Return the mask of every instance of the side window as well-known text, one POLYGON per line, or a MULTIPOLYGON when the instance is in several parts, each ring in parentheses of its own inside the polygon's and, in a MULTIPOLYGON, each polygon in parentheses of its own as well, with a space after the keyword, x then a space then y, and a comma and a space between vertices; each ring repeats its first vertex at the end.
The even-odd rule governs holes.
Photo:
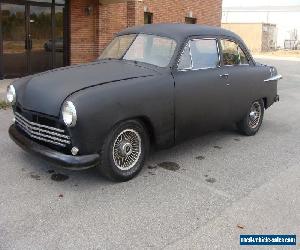
POLYGON ((218 51, 217 40, 213 39, 196 39, 198 40, 193 40, 190 42, 192 58, 193 65, 193 69, 194 69, 215 68, 219 66, 219 56, 218 51))
POLYGON ((221 40, 221 44, 223 53, 223 61, 224 65, 231 65, 231 66, 243 64, 249 64, 249 62, 245 54, 241 48, 240 49, 239 45, 232 41, 226 40, 221 40))
POLYGON ((223 61, 224 65, 239 65, 240 63, 238 48, 237 44, 234 42, 226 40, 221 40, 222 49, 223 53, 223 61))
POLYGON ((178 66, 178 70, 180 70, 191 69, 192 67, 190 52, 190 49, 189 42, 185 47, 183 51, 179 60, 178 66))

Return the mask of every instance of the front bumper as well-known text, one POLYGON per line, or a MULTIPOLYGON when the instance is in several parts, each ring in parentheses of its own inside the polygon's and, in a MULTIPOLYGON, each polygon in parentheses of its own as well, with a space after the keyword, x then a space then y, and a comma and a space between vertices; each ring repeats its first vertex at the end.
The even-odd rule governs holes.
POLYGON ((34 154, 59 165, 65 168, 76 170, 81 170, 90 168, 95 166, 99 164, 100 158, 99 154, 93 154, 89 155, 77 156, 67 155, 51 149, 45 146, 39 144, 31 140, 25 136, 16 129, 15 125, 11 125, 9 129, 9 134, 12 140, 24 150, 34 154))

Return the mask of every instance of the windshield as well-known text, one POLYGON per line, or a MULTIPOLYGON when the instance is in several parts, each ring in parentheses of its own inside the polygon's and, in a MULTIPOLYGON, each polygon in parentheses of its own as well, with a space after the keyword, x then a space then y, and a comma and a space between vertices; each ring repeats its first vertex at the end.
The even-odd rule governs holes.
POLYGON ((126 60, 137 61, 152 64, 161 67, 165 67, 169 65, 170 61, 173 56, 176 47, 176 43, 174 40, 167 38, 153 35, 141 34, 137 35, 133 34, 116 37, 107 47, 103 52, 99 59, 121 59, 126 60))

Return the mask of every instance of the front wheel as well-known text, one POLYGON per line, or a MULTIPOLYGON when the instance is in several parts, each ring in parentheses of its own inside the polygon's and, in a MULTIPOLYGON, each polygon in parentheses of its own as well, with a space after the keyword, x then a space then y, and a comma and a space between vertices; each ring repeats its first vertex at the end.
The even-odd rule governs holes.
POLYGON ((136 120, 131 120, 123 122, 114 128, 107 137, 102 147, 101 153, 101 163, 99 167, 101 173, 106 177, 112 180, 117 181, 127 181, 131 179, 137 175, 143 167, 146 155, 148 151, 149 147, 149 141, 147 132, 145 126, 140 122, 136 120))
POLYGON ((257 100, 252 103, 250 108, 249 110, 243 119, 239 122, 237 124, 238 129, 244 134, 248 136, 252 136, 256 134, 260 128, 263 120, 264 112, 264 102, 261 100, 257 100))

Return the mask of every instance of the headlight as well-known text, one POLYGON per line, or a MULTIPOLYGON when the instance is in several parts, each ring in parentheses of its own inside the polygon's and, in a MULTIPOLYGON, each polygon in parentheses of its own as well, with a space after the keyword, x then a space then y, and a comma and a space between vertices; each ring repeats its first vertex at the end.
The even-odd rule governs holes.
POLYGON ((15 89, 13 85, 9 85, 7 89, 7 96, 6 94, 7 100, 10 104, 14 104, 16 101, 16 93, 15 89))
POLYGON ((74 105, 71 101, 68 101, 63 104, 62 113, 63 120, 65 124, 69 127, 74 127, 76 124, 77 118, 76 109, 74 105))

